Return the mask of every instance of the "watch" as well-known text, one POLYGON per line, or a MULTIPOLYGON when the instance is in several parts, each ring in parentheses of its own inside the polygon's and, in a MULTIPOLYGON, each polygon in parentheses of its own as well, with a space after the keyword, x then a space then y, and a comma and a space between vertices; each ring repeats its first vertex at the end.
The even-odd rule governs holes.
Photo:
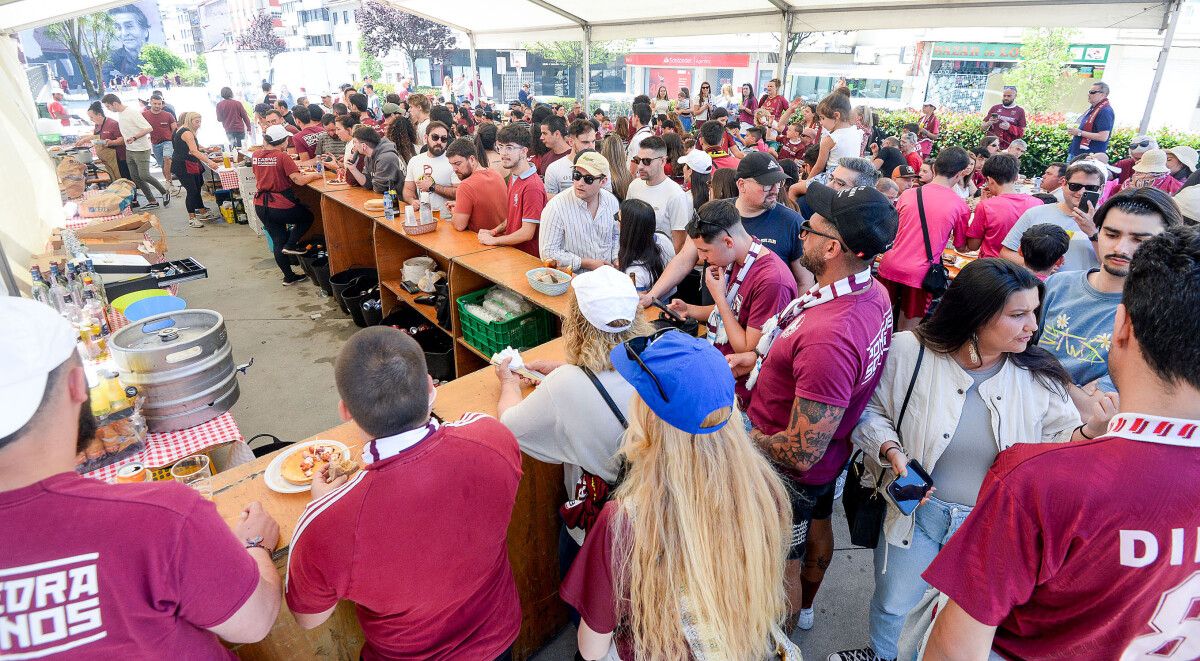
POLYGON ((260 535, 244 539, 244 545, 247 550, 254 548, 261 548, 268 551, 269 554, 271 549, 267 549, 263 544, 264 537, 260 535))

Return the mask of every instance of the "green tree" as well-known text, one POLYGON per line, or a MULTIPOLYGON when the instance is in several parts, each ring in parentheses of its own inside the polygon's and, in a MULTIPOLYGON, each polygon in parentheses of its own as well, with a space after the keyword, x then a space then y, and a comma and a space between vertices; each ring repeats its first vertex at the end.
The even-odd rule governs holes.
POLYGON ((377 80, 382 76, 384 68, 382 63, 372 54, 365 49, 365 40, 360 37, 357 44, 358 52, 360 59, 360 76, 365 79, 369 77, 373 80, 377 80))
POLYGON ((1016 86, 1019 91, 1021 104, 1027 111, 1035 113, 1048 112, 1061 109, 1061 104, 1069 87, 1061 83, 1071 75, 1068 65, 1071 60, 1070 43, 1073 31, 1069 29, 1055 28, 1051 29, 1039 28, 1024 31, 1021 45, 1021 60, 1003 76, 1004 84, 1016 86))
POLYGON ((166 74, 187 69, 187 64, 183 59, 164 47, 153 44, 146 44, 142 49, 140 54, 143 61, 143 71, 148 75, 154 77, 160 77, 166 74))
POLYGON ((196 61, 196 68, 206 81, 210 73, 209 72, 205 56, 202 54, 198 54, 196 61))
POLYGON ((99 12, 68 20, 46 26, 46 35, 66 47, 80 72, 89 97, 96 97, 105 90, 102 64, 108 61, 112 51, 112 45, 116 35, 116 26, 111 16, 105 12, 99 12), (91 69, 84 64, 90 61, 91 69))
MULTIPOLYGON (((553 42, 538 42, 523 44, 522 47, 529 52, 540 55, 544 60, 568 67, 573 70, 582 71, 583 61, 583 41, 555 41, 553 42)), ((618 40, 616 41, 595 41, 591 43, 589 56, 590 64, 595 65, 608 65, 618 57, 627 53, 631 45, 630 41, 618 40)))

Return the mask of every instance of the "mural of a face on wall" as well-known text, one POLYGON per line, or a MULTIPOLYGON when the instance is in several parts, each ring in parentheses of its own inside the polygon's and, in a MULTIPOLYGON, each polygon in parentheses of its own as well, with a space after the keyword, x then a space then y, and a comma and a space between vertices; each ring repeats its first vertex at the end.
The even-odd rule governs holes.
POLYGON ((142 48, 150 39, 150 24, 143 10, 131 3, 111 9, 107 12, 113 19, 116 29, 116 42, 106 72, 111 75, 115 72, 124 75, 135 75, 141 72, 142 66, 140 53, 142 48))

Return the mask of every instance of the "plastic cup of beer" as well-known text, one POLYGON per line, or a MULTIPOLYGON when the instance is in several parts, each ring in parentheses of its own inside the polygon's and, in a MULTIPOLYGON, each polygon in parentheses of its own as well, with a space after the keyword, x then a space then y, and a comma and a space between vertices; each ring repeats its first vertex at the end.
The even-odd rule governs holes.
POLYGON ((191 486, 197 481, 212 478, 211 461, 206 455, 199 454, 190 456, 180 460, 171 467, 170 474, 175 481, 191 486))

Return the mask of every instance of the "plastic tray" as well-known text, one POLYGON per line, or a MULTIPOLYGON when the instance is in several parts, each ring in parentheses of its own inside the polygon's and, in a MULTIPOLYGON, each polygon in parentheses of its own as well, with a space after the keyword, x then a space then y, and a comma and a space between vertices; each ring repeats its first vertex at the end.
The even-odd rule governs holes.
POLYGON ((482 305, 483 300, 490 289, 483 290, 460 296, 457 301, 464 340, 485 355, 490 356, 509 346, 519 350, 523 350, 543 344, 551 339, 550 313, 542 308, 536 308, 532 311, 504 322, 489 322, 479 319, 465 309, 467 304, 482 305))

